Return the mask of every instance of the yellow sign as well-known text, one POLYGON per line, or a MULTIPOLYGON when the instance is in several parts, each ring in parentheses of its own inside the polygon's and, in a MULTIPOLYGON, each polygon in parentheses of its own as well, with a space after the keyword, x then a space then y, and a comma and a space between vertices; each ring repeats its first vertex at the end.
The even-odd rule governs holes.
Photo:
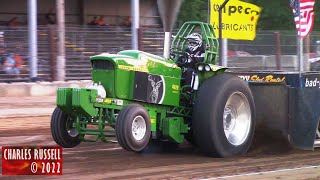
MULTIPOLYGON (((222 11, 222 37, 225 38, 240 40, 254 40, 256 33, 256 25, 258 21, 260 13, 262 9, 255 5, 237 0, 230 0, 222 11)), ((226 0, 210 0, 210 22, 213 27, 217 37, 219 36, 219 10, 220 5, 226 0)))

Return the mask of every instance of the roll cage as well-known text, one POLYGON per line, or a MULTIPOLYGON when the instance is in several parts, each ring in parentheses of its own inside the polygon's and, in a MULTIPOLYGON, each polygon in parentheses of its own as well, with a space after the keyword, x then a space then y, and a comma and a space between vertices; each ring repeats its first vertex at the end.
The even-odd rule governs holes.
POLYGON ((175 56, 174 61, 177 62, 179 56, 183 56, 185 53, 185 49, 187 41, 186 37, 190 34, 194 32, 196 28, 199 28, 201 31, 202 38, 205 49, 205 57, 203 63, 212 64, 216 65, 217 63, 219 46, 218 41, 215 35, 213 27, 209 24, 201 22, 191 21, 183 24, 179 31, 178 31, 171 44, 171 51, 175 56))

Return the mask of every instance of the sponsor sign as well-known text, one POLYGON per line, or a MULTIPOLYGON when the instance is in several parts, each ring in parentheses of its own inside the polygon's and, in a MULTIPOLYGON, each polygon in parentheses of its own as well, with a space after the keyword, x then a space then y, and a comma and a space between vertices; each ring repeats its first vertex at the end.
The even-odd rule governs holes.
POLYGON ((246 81, 265 82, 282 82, 286 80, 286 77, 284 76, 275 75, 267 74, 263 75, 265 74, 255 74, 251 75, 239 75, 237 76, 246 81))
POLYGON ((306 88, 313 88, 320 89, 320 73, 307 73, 302 75, 302 81, 301 85, 305 87, 306 88))
POLYGON ((306 78, 305 81, 305 86, 306 88, 310 88, 311 86, 311 88, 315 87, 320 88, 320 79, 316 78, 306 78))
MULTIPOLYGON (((258 21, 261 12, 261 8, 253 4, 248 3, 237 0, 230 0, 222 11, 222 29, 223 33, 222 34, 222 38, 226 38, 240 40, 254 40, 256 35, 256 25, 258 21)), ((220 35, 219 34, 219 8, 225 0, 210 0, 210 22, 213 26, 216 36, 220 35)))
POLYGON ((62 167, 63 163, 62 154, 62 147, 53 147, 45 146, 47 147, 17 146, 2 146, 2 175, 58 175, 62 175, 62 167))

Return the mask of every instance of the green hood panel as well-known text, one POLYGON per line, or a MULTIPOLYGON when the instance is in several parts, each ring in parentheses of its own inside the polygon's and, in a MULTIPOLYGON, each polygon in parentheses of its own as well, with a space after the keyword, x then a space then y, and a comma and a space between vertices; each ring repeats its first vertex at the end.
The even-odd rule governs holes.
POLYGON ((148 53, 136 50, 125 50, 127 51, 122 51, 117 54, 112 54, 104 53, 90 58, 92 61, 97 60, 108 60, 113 62, 116 68, 116 69, 120 69, 136 71, 146 72, 151 74, 164 75, 166 76, 180 78, 181 76, 181 69, 176 65, 174 61, 162 58, 163 57, 158 56, 148 53))

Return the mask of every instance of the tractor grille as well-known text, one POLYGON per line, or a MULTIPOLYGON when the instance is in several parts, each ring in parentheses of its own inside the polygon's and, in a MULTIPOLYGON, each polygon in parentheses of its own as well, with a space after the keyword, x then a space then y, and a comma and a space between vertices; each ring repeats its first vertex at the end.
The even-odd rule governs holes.
POLYGON ((111 61, 103 60, 94 60, 93 62, 92 60, 92 65, 93 69, 108 70, 113 70, 114 68, 114 66, 112 62, 111 61))

